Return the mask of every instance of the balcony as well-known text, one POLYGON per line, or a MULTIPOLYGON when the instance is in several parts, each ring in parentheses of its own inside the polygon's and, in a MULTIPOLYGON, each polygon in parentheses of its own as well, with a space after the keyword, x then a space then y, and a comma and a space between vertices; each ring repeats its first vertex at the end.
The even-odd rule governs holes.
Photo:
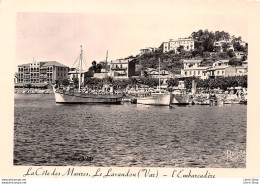
POLYGON ((123 68, 117 67, 111 67, 111 70, 127 70, 127 67, 121 67, 123 68))
POLYGON ((40 75, 40 77, 41 79, 46 78, 47 78, 47 75, 40 75))

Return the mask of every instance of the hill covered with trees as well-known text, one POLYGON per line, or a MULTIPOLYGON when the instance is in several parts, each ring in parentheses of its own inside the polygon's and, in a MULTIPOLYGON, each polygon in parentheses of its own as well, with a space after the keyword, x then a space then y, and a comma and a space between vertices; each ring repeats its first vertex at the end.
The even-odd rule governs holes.
POLYGON ((161 69, 163 69, 173 73, 174 74, 180 74, 180 71, 183 66, 182 61, 184 59, 202 59, 202 66, 211 66, 213 62, 218 61, 216 60, 226 59, 230 60, 230 65, 241 65, 243 61, 247 60, 248 50, 248 45, 242 45, 242 37, 230 36, 229 32, 221 31, 210 32, 207 30, 200 30, 192 33, 188 38, 194 39, 194 43, 195 45, 194 50, 190 51, 185 51, 182 46, 178 47, 177 50, 179 52, 171 51, 164 53, 163 54, 162 49, 158 49, 153 52, 145 53, 141 55, 137 56, 137 64, 139 65, 137 73, 141 74, 140 73, 145 71, 149 68, 158 68, 159 64, 158 59, 161 58, 161 69), (221 48, 213 43, 222 40, 231 40, 231 42, 224 43, 221 48), (238 59, 234 56, 236 51, 245 53, 242 59, 238 59), (229 49, 232 44, 234 51, 229 49))

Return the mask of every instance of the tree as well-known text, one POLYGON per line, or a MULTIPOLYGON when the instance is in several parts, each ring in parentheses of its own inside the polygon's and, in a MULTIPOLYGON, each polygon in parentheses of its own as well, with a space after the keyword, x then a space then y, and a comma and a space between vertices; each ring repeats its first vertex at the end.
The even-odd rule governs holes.
POLYGON ((69 85, 69 79, 63 79, 62 81, 62 85, 67 86, 69 85))
POLYGON ((95 73, 101 73, 102 65, 101 64, 97 64, 96 66, 96 70, 95 73))
POLYGON ((177 51, 180 53, 183 49, 184 51, 184 46, 182 45, 180 45, 177 49, 177 51))
POLYGON ((79 79, 77 78, 73 78, 73 82, 76 88, 79 86, 79 79))
POLYGON ((226 42, 228 43, 223 43, 222 46, 223 52, 227 52, 228 48, 230 48, 231 44, 230 46, 230 43, 226 42))
POLYGON ((231 58, 233 58, 235 55, 232 49, 229 49, 227 52, 228 56, 231 58))
POLYGON ((89 71, 91 71, 95 73, 96 71, 96 66, 97 68, 96 64, 97 66, 95 59, 92 63, 92 65, 89 69, 89 71))
POLYGON ((229 65, 234 66, 241 66, 242 65, 242 61, 236 58, 232 58, 231 60, 230 58, 229 65))

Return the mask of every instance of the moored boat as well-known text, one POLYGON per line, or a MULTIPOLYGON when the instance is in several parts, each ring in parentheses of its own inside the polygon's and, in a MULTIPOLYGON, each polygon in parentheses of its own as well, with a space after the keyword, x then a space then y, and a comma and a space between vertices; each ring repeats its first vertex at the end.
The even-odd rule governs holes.
POLYGON ((154 95, 142 98, 137 98, 136 100, 138 101, 135 103, 139 104, 148 105, 163 106, 167 106, 171 105, 171 101, 172 95, 169 91, 169 93, 158 94, 154 94, 154 95))
MULTIPOLYGON (((103 84, 102 92, 98 92, 92 93, 87 91, 83 91, 81 88, 81 75, 79 78, 79 89, 77 90, 73 88, 61 89, 57 89, 57 86, 53 86, 53 90, 55 98, 56 103, 71 104, 71 103, 82 104, 93 103, 114 104, 121 104, 123 98, 123 94, 114 94, 113 87, 112 85, 107 84, 103 84)), ((82 67, 82 54, 83 56, 82 45, 79 59, 80 65, 80 69, 79 73, 81 73, 82 67)))
POLYGON ((150 91, 149 94, 150 94, 149 96, 136 98, 133 102, 139 104, 147 105, 164 106, 169 106, 171 105, 172 97, 172 93, 165 90, 161 89, 160 72, 160 57, 159 60, 159 85, 157 89, 151 93, 150 91))
POLYGON ((178 86, 173 88, 173 91, 171 100, 171 104, 180 105, 188 105, 192 103, 192 95, 187 93, 186 90, 185 86, 184 85, 184 81, 179 81, 179 82, 178 86))

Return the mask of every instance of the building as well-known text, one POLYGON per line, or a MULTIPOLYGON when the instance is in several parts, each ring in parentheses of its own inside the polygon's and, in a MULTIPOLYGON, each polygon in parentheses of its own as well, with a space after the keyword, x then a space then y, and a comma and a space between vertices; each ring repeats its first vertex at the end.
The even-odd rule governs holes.
POLYGON ((178 47, 183 46, 183 48, 185 51, 189 51, 193 50, 195 46, 194 47, 195 43, 194 45, 194 39, 188 38, 180 38, 176 39, 170 39, 169 42, 163 42, 160 47, 162 49, 163 53, 171 51, 173 51, 177 53, 178 52, 177 49, 178 47))
POLYGON ((223 77, 230 76, 247 75, 248 70, 247 63, 248 62, 244 62, 242 66, 238 66, 234 67, 229 65, 229 60, 218 60, 220 61, 216 61, 211 68, 208 69, 208 76, 211 77, 216 77, 221 76, 223 77))
POLYGON ((124 58, 126 59, 122 59, 112 60, 109 64, 109 72, 114 72, 114 75, 120 77, 124 78, 129 77, 135 76, 135 58, 124 58))
POLYGON ((140 49, 140 55, 147 53, 155 52, 156 48, 154 47, 148 47, 144 49, 140 49))
POLYGON ((229 60, 219 60, 213 63, 213 67, 226 66, 228 66, 229 62, 229 60))
POLYGON ((244 47, 246 47, 248 45, 245 41, 241 41, 243 42, 240 42, 240 45, 244 47))
POLYGON ((169 76, 169 72, 165 70, 160 70, 160 72, 156 70, 152 70, 154 71, 148 71, 148 75, 152 77, 153 78, 159 78, 160 75, 160 78, 168 78, 169 76))
POLYGON ((222 76, 230 76, 236 73, 235 71, 236 71, 234 67, 230 66, 214 66, 216 67, 212 67, 208 69, 208 76, 212 78, 222 76))
POLYGON ((223 39, 225 40, 216 41, 214 42, 214 46, 218 47, 220 52, 223 52, 223 45, 226 44, 227 44, 228 48, 227 46, 227 50, 231 50, 234 51, 233 45, 231 41, 233 40, 229 39, 229 40, 223 39))
POLYGON ((240 76, 241 75, 247 75, 248 73, 248 67, 244 65, 240 66, 236 66, 236 74, 240 76))
POLYGON ((242 65, 248 67, 248 60, 244 61, 243 60, 242 65))
POLYGON ((19 65, 18 68, 18 76, 17 83, 53 83, 56 81, 54 80, 59 80, 68 79, 68 67, 56 61, 42 61, 38 62, 34 61, 34 62, 26 64, 19 65))
POLYGON ((200 66, 201 62, 201 60, 183 60, 184 67, 185 68, 181 70, 181 77, 198 77, 204 79, 208 77, 207 74, 207 69, 210 67, 204 67, 200 66))
POLYGON ((243 57, 244 55, 245 57, 245 53, 244 52, 240 52, 236 51, 238 52, 234 52, 236 58, 238 59, 242 59, 243 57))

